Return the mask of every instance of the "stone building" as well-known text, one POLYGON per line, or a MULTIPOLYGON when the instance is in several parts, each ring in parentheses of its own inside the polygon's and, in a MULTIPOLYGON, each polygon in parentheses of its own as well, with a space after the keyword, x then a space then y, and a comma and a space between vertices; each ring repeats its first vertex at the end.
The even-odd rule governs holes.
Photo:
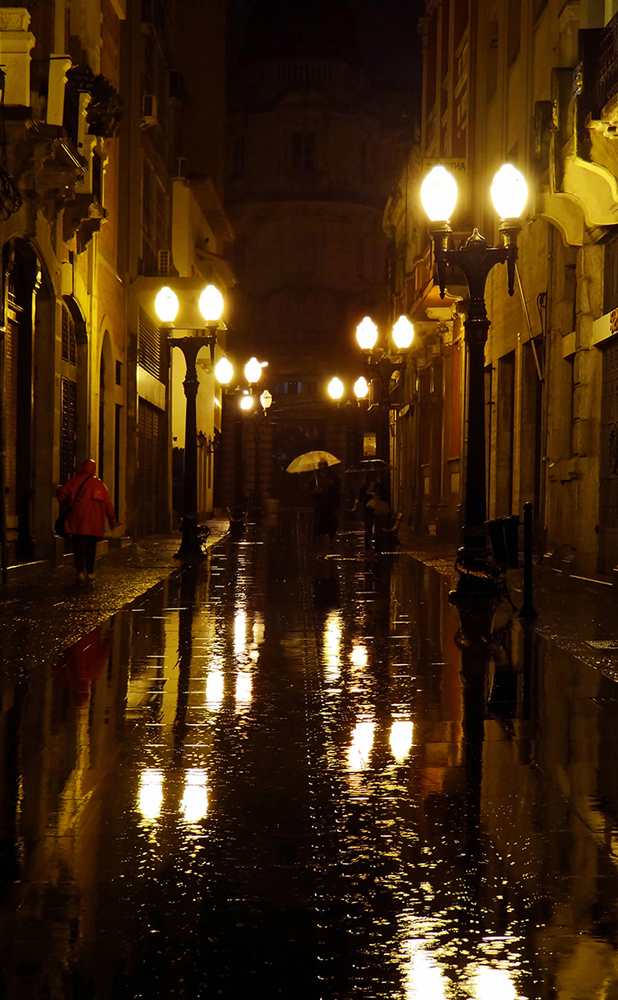
MULTIPOLYGON (((354 327, 367 312, 378 322, 385 319, 385 240, 380 224, 388 189, 393 154, 379 91, 369 80, 359 60, 353 12, 343 0, 289 3, 278 0, 258 0, 251 13, 235 87, 229 99, 226 205, 236 236, 232 258, 239 282, 231 316, 234 350, 242 363, 252 354, 269 363, 267 379, 275 400, 263 439, 263 488, 284 499, 291 480, 281 472, 294 456, 310 448, 324 447, 343 458, 352 453, 351 436, 354 432, 350 415, 330 404, 325 388, 333 375, 343 377, 348 393, 362 369, 354 338, 354 327)), ((248 434, 245 460, 248 490, 253 486, 252 434, 248 434)))
MULTIPOLYGON (((222 249, 231 232, 221 206, 224 145, 224 0, 204 6, 186 2, 181 9, 166 0, 93 0, 67 4, 58 1, 0 10, 0 65, 5 75, 0 117, 6 145, 1 164, 0 238, 3 250, 0 430, 6 448, 0 467, 0 519, 3 566, 63 557, 64 545, 51 531, 58 509, 53 497, 56 485, 70 477, 85 457, 94 457, 113 498, 120 519, 116 536, 145 534, 168 529, 171 522, 171 412, 183 402, 171 388, 169 350, 151 309, 157 287, 179 270, 172 257, 178 255, 183 276, 225 285, 233 280, 222 249), (188 19, 210 53, 211 88, 204 92, 199 65, 176 54, 188 19), (200 114, 211 136, 208 147, 191 123, 200 114)), ((201 511, 212 510, 216 393, 211 377, 202 405, 203 462, 201 511)))
POLYGON ((425 7, 422 135, 412 151, 399 194, 388 205, 385 221, 395 233, 401 264, 393 299, 417 325, 417 346, 407 385, 408 409, 395 415, 400 453, 411 468, 400 503, 427 529, 446 537, 457 538, 463 486, 465 368, 462 320, 466 312, 467 289, 462 277, 453 272, 444 301, 439 299, 419 189, 423 174, 439 159, 457 175, 460 195, 452 222, 456 240, 466 238, 476 225, 492 245, 499 243, 498 222, 488 197, 492 176, 503 162, 513 162, 527 177, 530 193, 519 243, 519 274, 513 298, 508 298, 504 268, 493 268, 487 283, 486 303, 491 325, 486 352, 486 413, 489 516, 519 513, 525 500, 535 503, 538 550, 553 567, 587 576, 610 574, 618 561, 614 457, 616 435, 613 312, 617 304, 614 235, 618 220, 613 108, 618 55, 615 44, 616 3, 531 1, 430 3, 425 7))

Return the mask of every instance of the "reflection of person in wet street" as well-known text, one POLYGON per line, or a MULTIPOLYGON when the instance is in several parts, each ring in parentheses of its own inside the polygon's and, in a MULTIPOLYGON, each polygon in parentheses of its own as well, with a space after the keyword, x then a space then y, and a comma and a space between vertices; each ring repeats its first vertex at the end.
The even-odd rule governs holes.
POLYGON ((110 632, 103 626, 99 626, 83 636, 63 654, 58 664, 57 673, 65 682, 76 705, 82 705, 87 701, 92 686, 107 666, 111 650, 112 637, 110 632))
POLYGON ((334 560, 316 560, 316 571, 314 577, 314 598, 316 605, 323 607, 330 607, 337 606, 339 602, 339 588, 337 575, 335 569, 334 560))
POLYGON ((341 486, 339 477, 328 467, 328 463, 322 459, 319 463, 312 494, 314 504, 313 527, 313 536, 322 550, 328 550, 334 541, 338 525, 337 512, 340 506, 341 486))
POLYGON ((65 533, 72 536, 74 557, 78 585, 88 582, 94 582, 94 567, 97 543, 104 533, 106 517, 112 531, 116 526, 116 514, 107 489, 103 481, 95 476, 96 464, 91 458, 82 463, 77 475, 58 487, 55 494, 58 501, 68 503, 68 511, 65 522, 65 533))

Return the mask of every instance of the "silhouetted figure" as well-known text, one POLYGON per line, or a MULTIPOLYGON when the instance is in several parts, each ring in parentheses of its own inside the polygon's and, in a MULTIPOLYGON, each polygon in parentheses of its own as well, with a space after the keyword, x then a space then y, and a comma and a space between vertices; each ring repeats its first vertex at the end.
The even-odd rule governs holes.
POLYGON ((321 549, 329 549, 334 541, 338 526, 337 512, 340 506, 341 496, 341 486, 339 477, 330 469, 327 462, 324 460, 319 462, 312 495, 314 504, 313 527, 313 536, 321 549))

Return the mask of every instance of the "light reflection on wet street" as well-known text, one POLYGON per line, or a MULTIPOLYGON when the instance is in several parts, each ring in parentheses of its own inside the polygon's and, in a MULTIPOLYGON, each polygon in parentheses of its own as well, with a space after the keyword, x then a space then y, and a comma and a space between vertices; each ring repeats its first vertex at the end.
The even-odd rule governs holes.
POLYGON ((361 533, 342 534, 335 557, 317 562, 307 547, 303 520, 290 515, 215 548, 203 566, 186 568, 80 640, 57 664, 41 664, 26 682, 3 682, 1 728, 0 996, 12 999, 254 997, 431 1000, 612 1000, 618 997, 618 785, 616 759, 618 686, 499 612, 491 636, 463 637, 440 576, 402 554, 365 561, 361 533))

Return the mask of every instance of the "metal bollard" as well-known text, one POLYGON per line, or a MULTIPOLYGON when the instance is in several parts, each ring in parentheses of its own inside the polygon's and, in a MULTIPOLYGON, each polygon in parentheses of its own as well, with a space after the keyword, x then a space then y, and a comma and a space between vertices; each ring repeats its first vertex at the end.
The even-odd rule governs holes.
POLYGON ((529 619, 535 618, 538 616, 533 604, 533 515, 534 508, 532 503, 526 502, 524 506, 524 548, 523 571, 523 602, 518 618, 529 619))

